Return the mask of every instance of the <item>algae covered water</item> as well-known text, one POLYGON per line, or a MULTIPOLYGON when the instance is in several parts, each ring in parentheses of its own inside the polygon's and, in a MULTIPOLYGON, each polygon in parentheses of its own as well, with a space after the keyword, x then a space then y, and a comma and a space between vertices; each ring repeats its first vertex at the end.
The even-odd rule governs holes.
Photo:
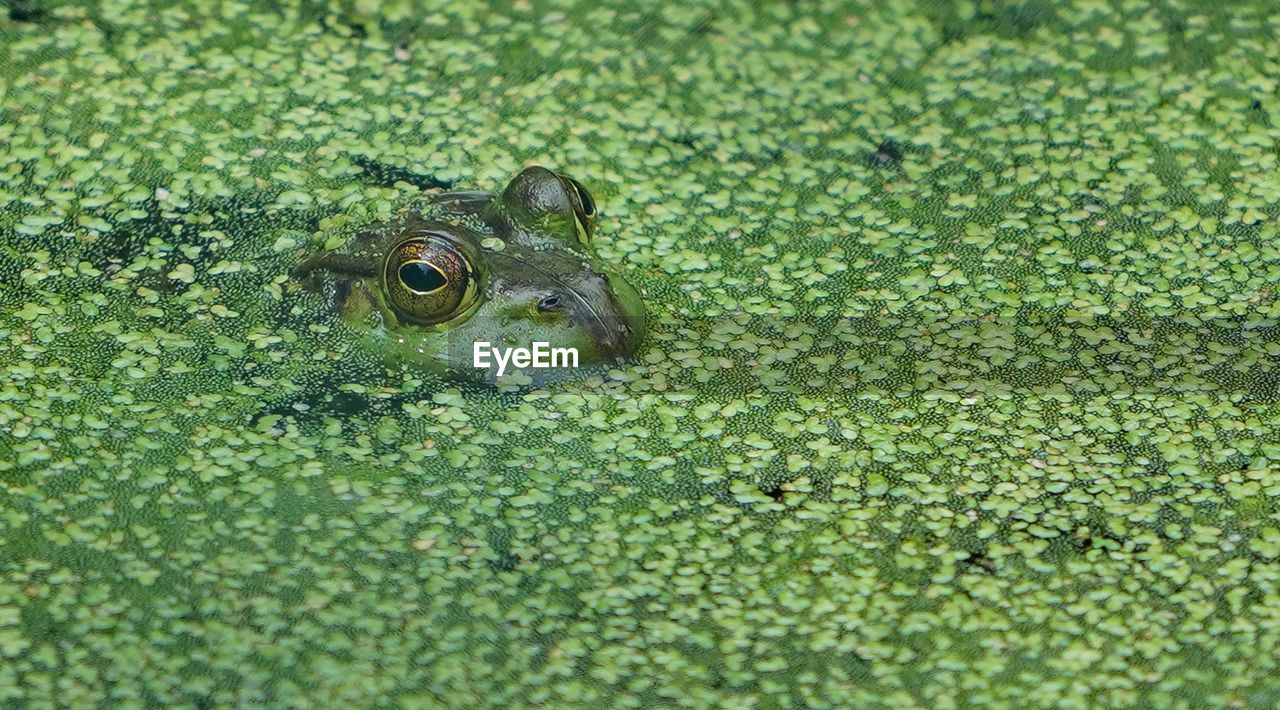
POLYGON ((1270 706, 1279 700, 1280 422, 1275 386, 1280 61, 1272 53, 1280 20, 1269 3, 729 2, 657 7, 651 3, 22 2, 0 12, 0 593, 0 698, 9 705, 356 706, 1270 706), (292 269, 426 190, 490 189, 535 162, 575 176, 600 203, 594 249, 644 296, 648 333, 633 359, 542 387, 466 385, 386 363, 326 301, 289 278, 292 269))

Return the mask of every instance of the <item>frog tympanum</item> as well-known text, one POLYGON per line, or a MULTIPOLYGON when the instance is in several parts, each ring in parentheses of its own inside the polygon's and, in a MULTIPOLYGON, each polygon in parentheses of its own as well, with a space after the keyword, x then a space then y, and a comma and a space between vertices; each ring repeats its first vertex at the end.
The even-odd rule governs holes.
POLYGON ((577 368, 620 361, 633 353, 643 337, 644 315, 641 297, 624 279, 609 272, 592 248, 597 205, 585 187, 573 178, 536 166, 523 170, 499 193, 473 191, 427 194, 406 204, 391 221, 362 230, 344 248, 311 256, 293 272, 303 284, 324 294, 342 319, 359 327, 388 360, 469 379, 492 379, 498 372, 497 357, 484 357, 490 367, 476 367, 484 343, 491 354, 503 349, 533 348, 541 342, 544 354, 573 350, 577 368))

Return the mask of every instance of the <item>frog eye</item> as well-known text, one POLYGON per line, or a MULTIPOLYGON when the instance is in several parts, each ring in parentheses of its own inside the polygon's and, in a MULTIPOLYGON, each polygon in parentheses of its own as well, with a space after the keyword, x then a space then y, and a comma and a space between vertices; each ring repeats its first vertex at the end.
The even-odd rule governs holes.
POLYGON ((593 221, 596 215, 596 207, 594 201, 589 192, 579 181, 564 175, 564 179, 568 182, 571 187, 571 193, 577 197, 578 202, 582 207, 585 217, 593 221))
POLYGON ((402 319, 424 325, 436 324, 451 320, 464 311, 474 302, 479 285, 474 268, 465 255, 449 240, 442 235, 429 234, 404 240, 391 249, 386 260, 382 281, 386 296, 392 308, 402 319))
POLYGON ((574 217, 577 224, 580 240, 585 244, 589 242, 595 225, 597 210, 595 202, 587 189, 578 181, 565 175, 557 175, 569 196, 574 210, 574 217))

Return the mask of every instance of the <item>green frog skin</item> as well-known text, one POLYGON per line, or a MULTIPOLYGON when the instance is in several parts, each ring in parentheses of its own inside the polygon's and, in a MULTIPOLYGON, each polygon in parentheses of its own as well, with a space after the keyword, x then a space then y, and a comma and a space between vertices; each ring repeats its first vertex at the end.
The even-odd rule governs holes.
POLYGON ((517 174, 500 194, 477 191, 425 195, 404 206, 392 221, 362 231, 342 249, 318 254, 304 261, 292 274, 309 288, 324 294, 342 319, 359 327, 387 360, 466 379, 488 379, 497 373, 473 366, 474 344, 487 341, 491 348, 528 348, 539 341, 555 349, 575 348, 579 367, 620 362, 635 352, 645 333, 642 298, 627 282, 607 269, 591 248, 597 207, 589 192, 574 179, 534 165, 517 174))

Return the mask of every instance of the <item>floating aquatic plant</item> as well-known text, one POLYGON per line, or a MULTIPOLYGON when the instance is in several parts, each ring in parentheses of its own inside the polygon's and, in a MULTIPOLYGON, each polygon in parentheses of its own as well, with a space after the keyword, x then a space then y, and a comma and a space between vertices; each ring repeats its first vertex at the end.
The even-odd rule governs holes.
POLYGON ((898 2, 789 4, 515 3, 88 3, 12 2, 0 24, 0 580, 0 697, 11 704, 265 704, 992 706, 1267 705, 1276 703, 1280 560, 1275 281, 1280 273, 1275 25, 1270 4, 898 2), (333 247, 422 188, 490 187, 532 162, 571 170, 601 198, 597 249, 646 294, 651 333, 636 360, 594 377, 529 392, 475 389, 384 366, 321 302, 286 277, 308 251, 333 247))

